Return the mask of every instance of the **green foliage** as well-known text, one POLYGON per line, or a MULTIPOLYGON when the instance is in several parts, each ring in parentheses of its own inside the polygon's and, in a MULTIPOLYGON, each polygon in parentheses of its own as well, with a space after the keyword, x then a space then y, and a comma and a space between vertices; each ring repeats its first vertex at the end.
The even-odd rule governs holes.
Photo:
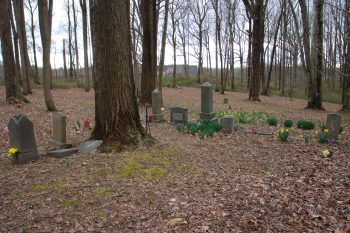
POLYGON ((311 130, 314 129, 315 125, 312 121, 300 120, 297 123, 297 127, 301 129, 311 130))
POLYGON ((344 127, 341 126, 339 130, 339 134, 340 134, 344 131, 344 127))
POLYGON ((179 123, 179 124, 176 125, 176 130, 179 132, 185 132, 185 128, 184 124, 179 123))
POLYGON ((193 135, 197 133, 198 129, 198 124, 195 122, 188 122, 185 126, 185 130, 186 132, 191 134, 193 135))
POLYGON ((74 207, 78 205, 79 203, 79 201, 75 199, 67 199, 63 200, 63 206, 68 208, 69 207, 74 207))
POLYGON ((310 136, 306 135, 304 135, 303 138, 305 142, 305 143, 309 143, 311 139, 310 136))
MULTIPOLYGON (((177 77, 176 80, 177 85, 182 86, 190 87, 197 86, 198 86, 198 84, 195 77, 188 77, 190 78, 184 77, 177 77)), ((173 77, 165 76, 162 80, 162 85, 170 87, 172 85, 172 81, 173 77)))
POLYGON ((231 109, 227 109, 227 110, 220 111, 216 113, 217 118, 221 118, 227 115, 229 116, 233 116, 237 121, 238 123, 245 124, 259 124, 257 123, 265 124, 269 115, 267 112, 263 111, 254 111, 250 112, 242 110, 242 109, 238 111, 235 111, 231 109))
POLYGON ((202 138, 205 138, 207 136, 211 137, 215 134, 214 133, 221 131, 222 127, 217 121, 206 120, 202 120, 204 121, 201 121, 198 128, 199 128, 200 132, 199 136, 202 138))
POLYGON ((284 126, 287 128, 291 128, 293 125, 293 121, 289 119, 286 119, 284 122, 284 126))
POLYGON ((277 126, 277 122, 278 123, 276 118, 274 117, 269 117, 267 120, 268 125, 273 126, 277 126))
POLYGON ((327 129, 327 127, 325 123, 321 123, 319 126, 322 132, 324 132, 325 129, 327 129))
POLYGON ((331 135, 330 136, 327 132, 321 131, 323 132, 319 132, 317 135, 318 141, 318 143, 323 144, 325 144, 331 142, 333 139, 331 135))
POLYGON ((274 169, 271 167, 265 167, 264 170, 265 173, 270 174, 274 173, 274 169))
POLYGON ((274 136, 275 140, 276 139, 278 138, 281 142, 286 142, 288 141, 289 133, 289 129, 279 129, 281 130, 277 130, 274 136))

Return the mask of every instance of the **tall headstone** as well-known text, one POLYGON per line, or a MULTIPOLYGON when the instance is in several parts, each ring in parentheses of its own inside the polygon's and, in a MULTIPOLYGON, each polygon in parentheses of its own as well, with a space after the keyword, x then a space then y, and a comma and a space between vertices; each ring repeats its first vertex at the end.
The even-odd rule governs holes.
POLYGON ((50 139, 50 144, 54 146, 57 149, 61 149, 70 148, 71 146, 71 144, 67 144, 66 141, 66 115, 62 112, 54 112, 53 115, 53 137, 51 141, 50 139))
POLYGON ((327 115, 327 128, 329 131, 329 133, 333 138, 338 139, 338 136, 340 132, 341 126, 341 115, 340 115, 336 113, 331 113, 327 115))
POLYGON ((225 133, 229 134, 233 133, 234 129, 235 121, 234 117, 230 116, 224 116, 221 120, 222 129, 224 132, 225 133))
POLYGON ((201 109, 200 118, 201 120, 208 119, 210 120, 214 118, 215 117, 215 113, 213 111, 213 87, 209 82, 205 82, 202 86, 201 84, 201 109))
POLYGON ((161 111, 161 94, 159 90, 157 89, 156 89, 152 91, 152 110, 153 120, 156 121, 162 121, 164 117, 164 115, 161 111))
POLYGON ((187 123, 188 121, 188 109, 179 107, 174 107, 170 108, 170 122, 175 123, 187 123))
POLYGON ((22 115, 12 116, 8 125, 9 133, 10 146, 19 150, 17 156, 16 163, 24 163, 35 160, 39 159, 39 155, 36 142, 33 128, 33 124, 26 116, 22 115))

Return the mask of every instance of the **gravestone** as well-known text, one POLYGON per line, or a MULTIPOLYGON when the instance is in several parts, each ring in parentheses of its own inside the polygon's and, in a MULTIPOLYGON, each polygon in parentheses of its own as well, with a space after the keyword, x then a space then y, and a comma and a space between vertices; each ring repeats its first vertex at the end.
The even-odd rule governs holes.
POLYGON ((202 120, 207 119, 211 120, 215 117, 215 113, 213 111, 213 87, 209 82, 205 82, 201 87, 201 108, 200 119, 202 120))
POLYGON ((224 116, 221 120, 222 129, 224 132, 225 133, 229 134, 233 133, 234 129, 235 121, 234 117, 230 116, 224 116))
POLYGON ((53 137, 51 141, 50 139, 50 144, 54 146, 57 149, 64 149, 69 148, 73 145, 66 143, 66 115, 62 112, 54 112, 53 115, 53 137))
POLYGON ((164 115, 161 111, 161 94, 159 90, 157 89, 156 89, 152 91, 152 110, 153 120, 156 121, 163 121, 164 115))
POLYGON ((73 154, 77 154, 79 151, 79 149, 77 148, 70 148, 66 149, 60 149, 52 151, 50 151, 45 155, 47 156, 57 158, 63 158, 69 156, 73 154))
POLYGON ((188 121, 188 109, 179 107, 172 107, 174 108, 170 108, 170 122, 175 123, 187 123, 188 121))
POLYGON ((79 153, 96 153, 98 148, 103 142, 102 140, 89 140, 91 141, 87 141, 81 144, 79 148, 79 153))
POLYGON ((327 129, 329 130, 329 134, 335 139, 338 139, 338 136, 340 132, 341 126, 341 115, 340 115, 336 113, 331 113, 327 115, 327 129))
POLYGON ((22 115, 12 116, 8 125, 9 133, 10 146, 13 148, 17 148, 19 151, 17 155, 17 158, 15 162, 20 164, 29 162, 30 161, 34 161, 39 159, 39 155, 36 142, 33 128, 33 124, 26 116, 22 115))

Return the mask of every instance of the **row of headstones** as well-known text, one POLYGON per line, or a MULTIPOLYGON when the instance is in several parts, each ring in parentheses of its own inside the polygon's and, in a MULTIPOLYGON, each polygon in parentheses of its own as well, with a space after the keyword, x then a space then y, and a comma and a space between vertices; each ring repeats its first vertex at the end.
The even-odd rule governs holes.
MULTIPOLYGON (((201 107, 200 120, 208 119, 211 120, 215 120, 215 114, 213 111, 213 87, 208 81, 201 86, 201 107)), ((327 128, 329 129, 329 133, 332 137, 337 139, 340 131, 341 125, 341 115, 335 113, 331 113, 327 115, 327 128)), ((164 116, 164 115, 161 111, 161 94, 157 88, 152 93, 152 112, 155 121, 162 121, 164 116)), ((170 122, 175 123, 188 123, 188 109, 179 107, 170 108, 170 122)), ((233 133, 235 127, 236 121, 233 116, 224 116, 220 121, 224 132, 229 133, 233 133)))
MULTIPOLYGON (((35 138, 33 124, 25 115, 21 115, 11 117, 10 121, 8 125, 9 133, 10 147, 18 149, 19 153, 16 156, 15 163, 19 163, 19 164, 37 160, 39 159, 39 155, 35 138)), ((66 115, 61 112, 54 112, 53 115, 53 131, 52 138, 49 142, 54 149, 45 154, 50 157, 62 158, 79 152, 82 153, 91 153, 95 152, 97 148, 102 144, 101 140, 88 141, 83 143, 78 147, 72 148, 72 145, 66 142, 66 115)))

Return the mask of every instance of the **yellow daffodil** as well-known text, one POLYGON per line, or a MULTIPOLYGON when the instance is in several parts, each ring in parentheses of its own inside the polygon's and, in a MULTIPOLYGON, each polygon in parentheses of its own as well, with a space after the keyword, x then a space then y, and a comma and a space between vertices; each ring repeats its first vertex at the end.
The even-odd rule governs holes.
POLYGON ((281 129, 281 133, 285 132, 284 131, 284 129, 281 129))
POLYGON ((327 156, 331 153, 327 150, 323 150, 322 154, 324 155, 322 156, 327 156))
POLYGON ((289 131, 289 129, 284 130, 288 133, 289 131))
POLYGON ((328 129, 324 129, 324 133, 328 133, 330 131, 328 129))
POLYGON ((19 152, 17 148, 10 148, 8 152, 9 155, 12 156, 19 152))

